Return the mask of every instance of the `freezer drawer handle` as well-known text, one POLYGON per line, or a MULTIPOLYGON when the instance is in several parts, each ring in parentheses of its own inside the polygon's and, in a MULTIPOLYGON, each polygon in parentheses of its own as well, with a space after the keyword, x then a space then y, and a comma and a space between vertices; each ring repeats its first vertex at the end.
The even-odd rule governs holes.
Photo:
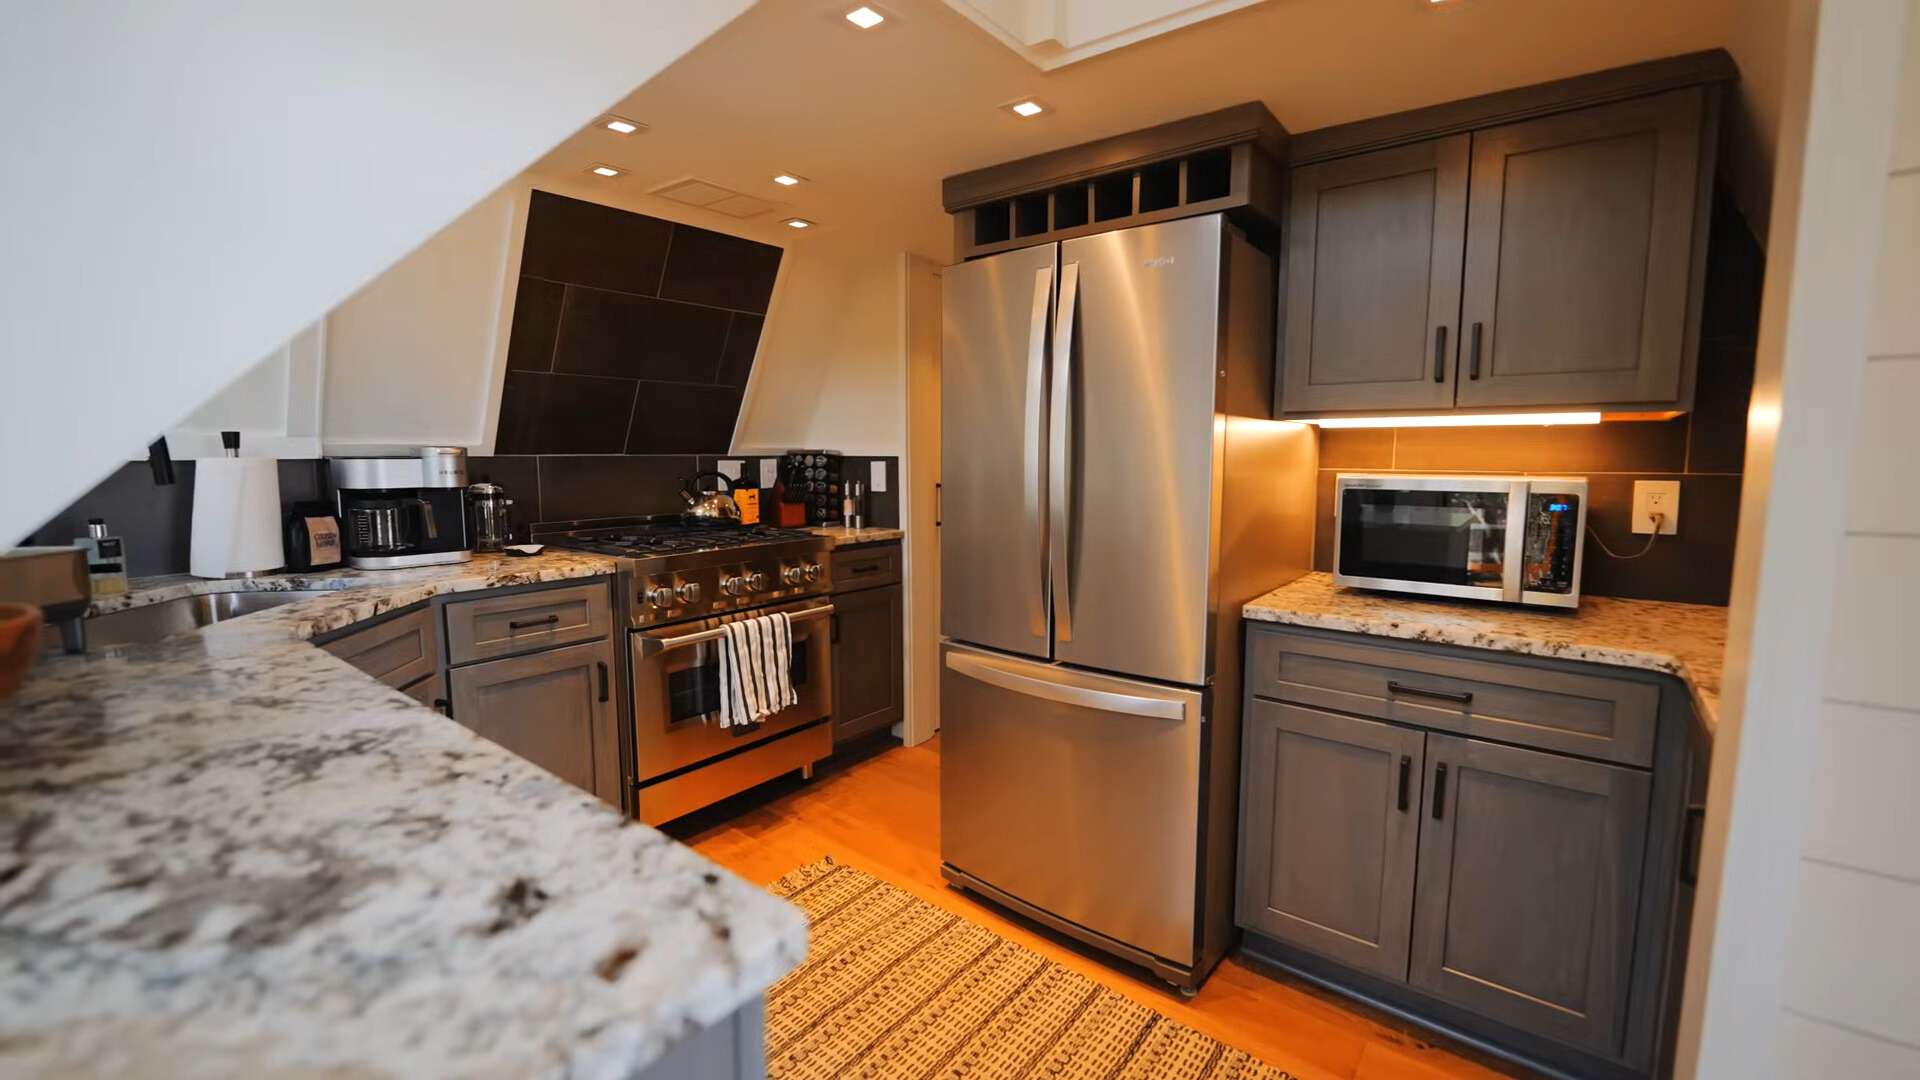
MULTIPOLYGON (((650 656, 699 643, 718 640, 724 637, 726 632, 722 627, 671 637, 637 636, 640 653, 643 657, 650 656)), ((795 622, 828 616, 834 613, 835 608, 830 604, 788 613, 790 621, 795 622)))
POLYGON ((946 658, 946 667, 960 674, 1020 694, 1101 711, 1172 720, 1183 720, 1186 716, 1186 705, 1183 701, 1134 695, 1063 684, 1019 674, 978 658, 959 653, 949 653, 946 658))

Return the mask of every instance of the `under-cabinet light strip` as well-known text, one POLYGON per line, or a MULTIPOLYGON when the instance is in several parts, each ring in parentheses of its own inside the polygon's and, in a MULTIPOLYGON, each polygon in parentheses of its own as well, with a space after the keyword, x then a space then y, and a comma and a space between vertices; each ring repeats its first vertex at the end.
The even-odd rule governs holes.
POLYGON ((1299 421, 1326 428, 1451 427, 1545 425, 1576 425, 1599 424, 1603 417, 1599 411, 1519 414, 1453 414, 1401 416, 1319 418, 1299 421))

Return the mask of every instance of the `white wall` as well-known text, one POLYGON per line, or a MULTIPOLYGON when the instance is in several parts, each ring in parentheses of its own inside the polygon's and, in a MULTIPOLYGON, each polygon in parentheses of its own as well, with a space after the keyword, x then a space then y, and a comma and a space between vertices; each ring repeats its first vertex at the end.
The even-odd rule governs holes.
POLYGON ((219 0, 73 0, 8 5, 0 41, 0 253, 0 461, 12 462, 0 508, 0 544, 20 536, 123 461, 125 452, 179 419, 559 141, 746 7, 749 0, 551 5, 530 0, 233 4, 219 0))
MULTIPOLYGON (((1906 0, 1786 0, 1778 161, 1774 170, 1770 239, 1737 546, 1720 726, 1717 730, 1676 1074, 1705 1080, 1912 1075, 1885 1068, 1890 1038, 1915 1037, 1915 925, 1884 907, 1893 880, 1832 865, 1835 810, 1817 810, 1837 782, 1859 796, 1849 821, 1899 809, 1900 788, 1855 767, 1860 728, 1834 716, 1828 696, 1899 689, 1888 673, 1912 666, 1920 639, 1915 633, 1920 597, 1911 566, 1880 566, 1890 577, 1867 587, 1861 579, 1883 539, 1850 536, 1849 484, 1866 396, 1887 391, 1868 380, 1869 334, 1900 62, 1906 0)), ((1898 743, 1886 741, 1867 753, 1897 753, 1898 743)), ((1857 833, 1849 843, 1874 845, 1872 833, 1857 833)))
POLYGON ((733 440, 735 454, 765 453, 800 447, 830 449, 858 455, 895 456, 904 454, 906 405, 905 262, 900 250, 837 246, 827 237, 796 242, 785 255, 733 440))
POLYGON ((1920 429, 1912 421, 1920 412, 1920 0, 1909 0, 1903 85, 1891 175, 1887 181, 1872 319, 1869 324, 1861 403, 1827 658, 1777 1052, 1779 1076, 1920 1077, 1920 789, 1912 767, 1920 760, 1920 429))

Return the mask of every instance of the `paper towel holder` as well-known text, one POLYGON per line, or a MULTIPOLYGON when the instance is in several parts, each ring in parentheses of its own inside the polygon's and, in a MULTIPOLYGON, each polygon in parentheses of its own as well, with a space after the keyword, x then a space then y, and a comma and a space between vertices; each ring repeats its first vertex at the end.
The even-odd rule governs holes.
POLYGON ((225 457, 200 461, 196 467, 189 558, 189 572, 201 578, 251 577, 256 573, 280 568, 285 562, 284 537, 282 533, 277 461, 270 458, 251 459, 239 457, 240 432, 224 430, 221 434, 225 457))

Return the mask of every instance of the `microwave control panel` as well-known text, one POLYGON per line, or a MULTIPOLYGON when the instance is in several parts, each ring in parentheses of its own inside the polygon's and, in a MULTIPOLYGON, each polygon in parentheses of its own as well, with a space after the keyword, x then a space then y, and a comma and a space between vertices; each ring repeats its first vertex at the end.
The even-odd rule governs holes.
POLYGON ((1579 538, 1578 533, 1580 514, 1579 496, 1570 494, 1529 493, 1525 524, 1522 587, 1529 591, 1565 594, 1574 591, 1575 555, 1579 538))

